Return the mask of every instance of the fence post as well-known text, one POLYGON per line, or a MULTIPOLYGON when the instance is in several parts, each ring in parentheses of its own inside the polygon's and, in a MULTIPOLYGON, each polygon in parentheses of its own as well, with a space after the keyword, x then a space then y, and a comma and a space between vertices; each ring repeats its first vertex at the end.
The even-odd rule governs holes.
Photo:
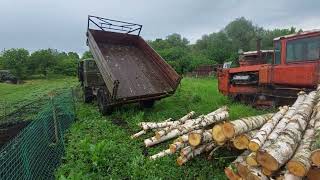
POLYGON ((59 137, 58 126, 57 117, 56 110, 54 102, 54 96, 52 95, 50 95, 51 104, 52 104, 53 120, 54 125, 55 139, 56 140, 55 143, 58 144, 59 142, 59 137))

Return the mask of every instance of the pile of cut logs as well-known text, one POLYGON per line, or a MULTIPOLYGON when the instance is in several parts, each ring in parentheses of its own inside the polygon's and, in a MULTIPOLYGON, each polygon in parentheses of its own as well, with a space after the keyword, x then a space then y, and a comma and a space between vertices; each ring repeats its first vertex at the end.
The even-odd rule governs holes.
POLYGON ((182 165, 199 154, 204 153, 208 153, 210 159, 217 148, 231 143, 233 148, 245 151, 239 156, 225 169, 225 173, 228 178, 233 180, 238 179, 295 179, 299 180, 306 176, 310 179, 320 179, 319 169, 320 165, 320 85, 315 92, 313 91, 308 94, 300 92, 296 101, 291 107, 286 106, 280 107, 278 112, 256 116, 243 118, 232 121, 228 121, 229 115, 228 108, 224 106, 206 115, 201 115, 197 118, 193 118, 195 112, 191 112, 178 120, 174 121, 168 119, 163 122, 145 122, 139 123, 143 130, 133 135, 132 138, 136 138, 150 131, 155 131, 155 136, 144 140, 145 147, 149 147, 171 139, 176 138, 168 148, 150 157, 153 160, 168 155, 180 152, 180 156, 177 159, 177 164, 182 165))

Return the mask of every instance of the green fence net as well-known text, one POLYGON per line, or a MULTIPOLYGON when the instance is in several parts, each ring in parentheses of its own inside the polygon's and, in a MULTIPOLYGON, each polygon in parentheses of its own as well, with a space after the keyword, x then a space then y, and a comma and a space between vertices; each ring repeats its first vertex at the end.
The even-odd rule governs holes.
POLYGON ((59 165, 61 158, 64 153, 64 134, 68 128, 75 119, 75 106, 74 97, 72 92, 65 92, 55 96, 48 101, 47 104, 42 107, 40 111, 31 122, 31 123, 24 128, 15 138, 1 148, 0 153, 0 179, 54 179, 54 170, 59 165))

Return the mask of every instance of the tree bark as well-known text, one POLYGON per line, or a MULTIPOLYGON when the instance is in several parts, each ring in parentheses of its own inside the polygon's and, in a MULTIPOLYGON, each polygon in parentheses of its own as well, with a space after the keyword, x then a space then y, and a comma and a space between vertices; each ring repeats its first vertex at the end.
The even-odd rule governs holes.
POLYGON ((300 106, 297 111, 297 112, 286 126, 283 131, 276 140, 276 142, 266 147, 259 150, 257 154, 257 160, 259 164, 269 170, 274 171, 278 170, 281 166, 291 158, 297 147, 302 137, 303 132, 306 128, 313 109, 314 104, 316 95, 315 90, 307 96, 305 100, 300 106))
POLYGON ((178 157, 177 162, 180 166, 184 164, 191 159, 194 158, 194 157, 199 155, 205 151, 207 146, 209 146, 213 148, 213 146, 210 146, 211 143, 207 144, 205 144, 200 146, 193 150, 189 153, 186 155, 178 157))
POLYGON ((190 153, 192 152, 192 147, 191 146, 188 146, 184 147, 182 150, 181 148, 180 155, 181 156, 186 156, 190 153))
POLYGON ((284 116, 288 109, 288 106, 283 106, 285 107, 280 107, 278 112, 265 124, 262 127, 255 135, 251 140, 248 146, 250 150, 255 152, 263 145, 266 140, 268 136, 276 126, 280 120, 284 116))
POLYGON ((269 180, 269 178, 265 175, 262 173, 262 171, 260 167, 249 167, 248 170, 249 168, 248 177, 247 175, 247 180, 269 180))
POLYGON ((176 137, 187 133, 194 130, 199 129, 214 123, 220 121, 224 120, 224 119, 228 118, 229 115, 227 111, 224 111, 218 114, 208 116, 204 116, 204 117, 201 122, 196 125, 191 124, 187 124, 187 123, 180 126, 179 125, 177 129, 174 129, 167 134, 158 139, 155 137, 150 138, 145 140, 144 142, 147 148, 154 145, 165 141, 176 137))
POLYGON ((149 157, 151 160, 154 160, 158 158, 164 157, 164 156, 173 154, 174 153, 169 150, 171 149, 167 149, 165 150, 164 150, 156 154, 149 157))
POLYGON ((139 137, 144 134, 146 134, 146 131, 144 130, 142 130, 137 133, 132 135, 131 138, 132 139, 139 137))
POLYGON ((203 119, 204 117, 207 118, 211 116, 213 116, 217 114, 223 113, 228 111, 228 108, 225 106, 224 106, 220 108, 206 115, 207 116, 202 115, 195 119, 188 119, 184 121, 182 121, 180 122, 182 123, 171 126, 168 127, 163 129, 164 130, 158 131, 156 133, 156 137, 159 139, 163 136, 167 134, 174 129, 179 128, 177 127, 184 124, 188 126, 193 126, 200 123, 203 119))
POLYGON ((292 159, 287 163, 287 167, 290 173, 294 174, 293 175, 302 177, 306 175, 309 170, 311 166, 311 162, 310 159, 311 155, 311 151, 310 147, 313 140, 314 134, 314 132, 313 125, 310 129, 306 130, 306 131, 301 142, 292 159))
POLYGON ((163 122, 143 122, 139 123, 139 127, 140 125, 142 129, 146 131, 150 129, 155 129, 162 128, 173 125, 177 122, 175 121, 171 121, 172 118, 170 118, 168 119, 163 122))
POLYGON ((174 143, 169 145, 169 149, 170 149, 172 153, 174 153, 179 150, 187 146, 188 144, 187 143, 179 142, 174 142, 174 143))
POLYGON ((315 121, 314 129, 315 131, 314 138, 314 142, 312 143, 311 150, 311 159, 314 164, 319 167, 320 167, 320 100, 319 98, 317 104, 314 108, 314 111, 313 118, 315 121))
POLYGON ((240 150, 248 149, 248 146, 251 139, 257 132, 257 130, 254 130, 237 136, 232 140, 234 147, 240 150))
POLYGON ((236 160, 232 162, 232 164, 237 170, 240 176, 244 179, 246 179, 249 172, 247 165, 245 161, 246 158, 250 153, 251 152, 247 150, 245 151, 240 155, 236 158, 236 160))
POLYGON ((223 124, 223 131, 224 135, 228 138, 231 138, 246 132, 259 128, 264 124, 271 118, 273 114, 268 114, 263 115, 248 117, 239 119, 234 121, 226 122, 228 123, 223 124))
POLYGON ((277 139, 279 135, 283 130, 286 126, 287 124, 297 112, 297 109, 305 99, 306 98, 306 94, 302 91, 298 93, 298 95, 297 99, 295 102, 288 110, 284 116, 278 123, 271 133, 270 133, 265 142, 260 148, 266 147, 270 145, 277 139))

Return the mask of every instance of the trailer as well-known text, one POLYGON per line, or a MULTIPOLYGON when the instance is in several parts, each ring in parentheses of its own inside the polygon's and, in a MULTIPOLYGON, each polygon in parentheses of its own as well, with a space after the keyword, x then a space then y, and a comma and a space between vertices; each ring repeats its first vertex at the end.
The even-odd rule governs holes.
POLYGON ((95 16, 88 16, 87 39, 87 43, 94 59, 82 61, 79 65, 79 76, 84 92, 85 101, 89 102, 96 98, 98 102, 99 109, 102 114, 106 114, 111 112, 113 107, 124 104, 133 103, 139 103, 144 107, 152 107, 155 101, 173 94, 179 85, 181 78, 172 67, 163 60, 140 35, 142 25, 120 21, 103 18, 95 16))

